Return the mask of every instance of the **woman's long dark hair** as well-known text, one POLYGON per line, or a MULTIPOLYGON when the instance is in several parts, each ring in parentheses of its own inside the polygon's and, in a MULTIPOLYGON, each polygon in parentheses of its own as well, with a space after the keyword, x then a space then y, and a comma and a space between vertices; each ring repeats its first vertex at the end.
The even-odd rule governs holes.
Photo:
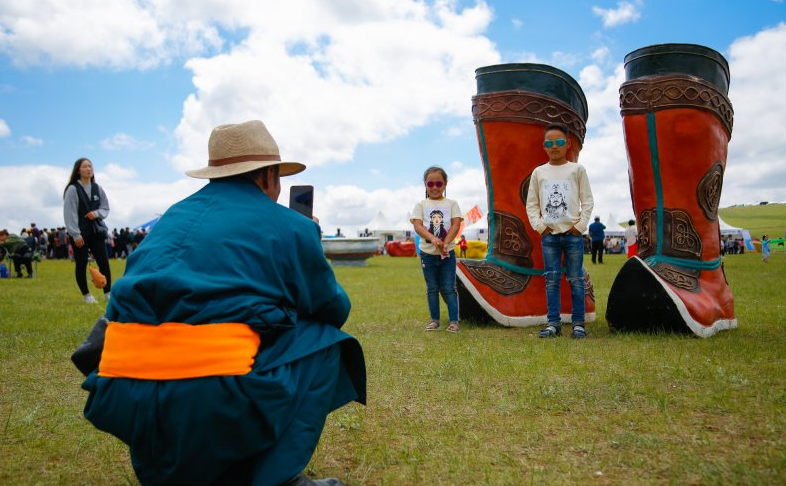
MULTIPOLYGON (((93 162, 87 158, 83 157, 76 160, 73 167, 68 183, 65 187, 63 196, 65 197, 65 193, 69 186, 73 184, 76 180, 80 179, 80 169, 81 165, 84 161, 93 162)), ((95 183, 95 171, 91 179, 91 183, 95 183)))

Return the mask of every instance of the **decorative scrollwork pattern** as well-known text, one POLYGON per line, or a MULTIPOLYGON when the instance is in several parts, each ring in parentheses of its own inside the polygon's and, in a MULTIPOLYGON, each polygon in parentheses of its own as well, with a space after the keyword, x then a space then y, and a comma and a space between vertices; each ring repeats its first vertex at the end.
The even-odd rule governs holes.
POLYGON ((516 216, 510 213, 499 211, 495 211, 493 216, 494 218, 494 231, 492 247, 492 252, 496 258, 513 265, 531 268, 533 264, 531 257, 532 249, 532 244, 526 232, 523 222, 516 216))
POLYGON ((710 84, 698 78, 685 75, 667 75, 631 80, 622 84, 620 88, 620 105, 622 115, 638 114, 670 108, 682 108, 686 107, 702 109, 713 113, 721 122, 730 138, 732 133, 734 112, 731 103, 727 97, 710 84))
MULTIPOLYGON (((687 212, 681 210, 664 208, 663 213, 664 217, 663 228, 662 255, 680 258, 700 260, 703 246, 701 239, 693 224, 691 217, 687 212)), ((642 212, 639 218, 641 226, 638 238, 638 255, 642 258, 656 254, 657 242, 657 213, 655 209, 649 209, 642 212)))
POLYGON ((662 262, 658 262, 653 266, 653 270, 662 278, 675 287, 695 293, 700 292, 699 277, 702 270, 696 269, 689 269, 662 262))
POLYGON ((704 214, 711 222, 717 220, 722 187, 724 170, 722 162, 717 161, 704 176, 697 187, 697 197, 698 203, 704 214))
POLYGON ((581 144, 583 144, 586 132, 586 125, 584 121, 571 107, 553 98, 526 91, 503 91, 473 96, 472 101, 472 111, 475 122, 491 120, 500 121, 532 121, 546 124, 558 122, 567 125, 578 137, 581 144))
POLYGON ((519 274, 515 273, 484 260, 462 260, 462 263, 473 277, 482 283, 488 286, 501 295, 511 295, 519 293, 523 291, 530 281, 530 275, 519 274))
POLYGON ((520 186, 520 198, 524 206, 526 207, 527 200, 530 181, 531 177, 531 172, 522 182, 520 186))

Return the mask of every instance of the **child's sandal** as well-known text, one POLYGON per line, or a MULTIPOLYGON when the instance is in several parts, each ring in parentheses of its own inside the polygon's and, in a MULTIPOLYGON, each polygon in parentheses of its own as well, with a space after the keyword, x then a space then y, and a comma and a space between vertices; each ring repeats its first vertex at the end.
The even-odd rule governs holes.
POLYGON ((571 337, 575 339, 582 339, 587 337, 586 331, 583 325, 575 325, 572 332, 571 337))
POLYGON ((439 321, 434 320, 430 322, 429 322, 425 328, 426 331, 429 331, 438 330, 440 326, 439 321))
POLYGON ((542 329, 538 334, 540 338, 549 338, 556 337, 561 335, 561 328, 553 325, 549 325, 542 329))

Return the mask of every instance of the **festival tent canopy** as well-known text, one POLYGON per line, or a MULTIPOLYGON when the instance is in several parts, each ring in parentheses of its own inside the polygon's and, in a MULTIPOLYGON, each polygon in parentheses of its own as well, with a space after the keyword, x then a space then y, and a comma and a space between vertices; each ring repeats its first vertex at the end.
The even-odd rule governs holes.
POLYGON ((613 213, 610 213, 606 221, 600 221, 607 227, 604 231, 606 236, 624 236, 626 228, 620 225, 616 220, 613 213))
POLYGON ((160 216, 158 216, 153 219, 147 222, 133 228, 133 231, 143 230, 147 232, 148 232, 156 225, 160 218, 160 216))
MULTIPOLYGON (((610 237, 620 237, 624 236, 625 230, 626 228, 620 225, 616 220, 613 214, 611 212, 606 220, 601 219, 601 223, 606 227, 604 231, 605 236, 610 237)), ((584 234, 586 235, 590 233, 587 229, 584 234)), ((595 221, 593 216, 591 223, 595 221)))
POLYGON ((730 235, 739 236, 743 236, 744 229, 732 226, 727 223, 718 215, 718 220, 720 228, 720 232, 722 236, 730 235))
POLYGON ((371 232, 386 233, 390 233, 397 232, 402 230, 402 228, 395 227, 390 221, 383 213, 382 211, 378 211, 375 217, 368 223, 362 229, 367 229, 371 232))
POLYGON ((475 240, 488 241, 488 235, 486 234, 487 228, 487 222, 485 218, 482 218, 464 228, 461 234, 463 234, 467 240, 475 240))

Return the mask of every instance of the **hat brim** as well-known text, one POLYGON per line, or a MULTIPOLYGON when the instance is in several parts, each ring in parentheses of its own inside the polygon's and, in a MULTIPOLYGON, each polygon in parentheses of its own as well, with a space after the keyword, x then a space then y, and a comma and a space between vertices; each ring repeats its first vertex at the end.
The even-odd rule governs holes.
POLYGON ((250 172, 258 169, 275 165, 279 165, 279 176, 283 177, 293 175, 302 172, 307 167, 303 164, 298 162, 258 161, 245 161, 221 166, 210 166, 194 170, 186 171, 185 174, 193 178, 206 179, 212 179, 225 178, 250 172))

